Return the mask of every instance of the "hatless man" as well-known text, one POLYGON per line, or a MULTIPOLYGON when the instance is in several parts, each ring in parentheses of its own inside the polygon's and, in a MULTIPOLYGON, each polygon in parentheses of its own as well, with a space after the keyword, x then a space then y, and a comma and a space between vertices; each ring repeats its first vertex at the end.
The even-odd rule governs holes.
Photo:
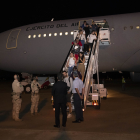
POLYGON ((89 52, 90 50, 93 45, 93 41, 96 40, 97 40, 97 38, 94 31, 92 31, 92 32, 89 36, 88 34, 87 40, 89 47, 89 52))
POLYGON ((82 107, 81 103, 83 98, 84 92, 84 86, 82 80, 78 78, 78 74, 79 73, 75 72, 73 74, 75 80, 73 82, 72 90, 74 101, 74 105, 76 117, 76 120, 72 122, 75 123, 81 123, 79 122, 83 121, 83 114, 82 107))
POLYGON ((91 31, 97 31, 98 30, 98 26, 96 25, 94 21, 93 21, 91 26, 89 27, 93 30, 91 31))
POLYGON ((61 107, 63 117, 62 120, 62 126, 65 127, 66 127, 67 115, 66 111, 66 107, 67 97, 66 99, 67 91, 67 84, 61 80, 63 80, 63 76, 61 73, 57 75, 57 77, 58 81, 53 85, 52 90, 52 95, 54 100, 55 112, 55 123, 54 127, 60 128, 60 109, 61 107))
POLYGON ((103 28, 109 28, 108 22, 107 22, 105 18, 103 21, 105 24, 104 23, 103 28))
POLYGON ((22 119, 19 119, 19 112, 21 108, 21 104, 22 100, 21 98, 21 94, 23 91, 24 90, 23 87, 18 80, 18 75, 14 75, 14 82, 12 84, 12 90, 13 88, 12 97, 13 108, 12 115, 14 120, 17 121, 22 121, 22 119))
POLYGON ((67 117, 68 118, 69 118, 73 115, 71 114, 72 112, 71 99, 72 91, 72 87, 73 81, 71 77, 69 77, 67 72, 65 71, 62 72, 64 77, 63 81, 66 83, 67 83, 67 87, 69 87, 69 90, 67 92, 67 105, 69 108, 69 113, 67 117))

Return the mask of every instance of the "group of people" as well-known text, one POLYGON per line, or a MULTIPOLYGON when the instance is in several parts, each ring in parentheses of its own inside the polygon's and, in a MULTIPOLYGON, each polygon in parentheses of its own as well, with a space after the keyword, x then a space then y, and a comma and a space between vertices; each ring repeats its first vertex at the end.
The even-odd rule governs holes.
MULTIPOLYGON (((72 115, 72 112, 71 97, 73 93, 74 104, 76 119, 73 123, 79 123, 83 121, 83 114, 81 102, 83 100, 84 92, 84 86, 82 81, 80 78, 82 77, 78 71, 76 67, 74 67, 71 77, 69 77, 67 72, 65 71, 57 75, 57 77, 58 81, 53 85, 52 90, 52 95, 54 100, 55 114, 55 123, 54 127, 60 127, 60 117, 59 119, 60 112, 60 108, 61 108, 63 116, 62 126, 65 127, 66 127, 66 122, 68 117, 69 119, 72 115), (69 107, 69 111, 68 116, 66 111, 66 109, 67 111, 67 106, 69 107)), ((19 113, 21 108, 22 98, 21 100, 21 95, 24 90, 24 89, 20 82, 19 75, 14 75, 14 80, 12 84, 12 90, 13 88, 12 97, 13 108, 12 113, 12 118, 16 121, 21 121, 23 120, 19 118, 19 113)), ((41 86, 38 82, 38 78, 36 77, 34 77, 32 82, 31 83, 31 105, 30 112, 31 110, 31 115, 35 115, 38 114, 38 107, 40 95, 39 94, 39 90, 41 87, 41 86)))
POLYGON ((76 70, 72 72, 73 76, 71 77, 69 77, 67 72, 65 71, 64 71, 56 76, 58 80, 53 86, 52 91, 52 95, 54 100, 55 114, 55 123, 54 127, 60 128, 60 107, 63 115, 62 122, 62 126, 65 127, 66 127, 67 118, 69 118, 73 115, 72 114, 71 97, 73 93, 74 105, 75 112, 76 118, 75 116, 75 121, 71 121, 74 123, 79 123, 83 121, 83 114, 81 102, 82 102, 84 94, 84 85, 82 81, 79 77, 78 72, 76 70), (66 109, 67 111, 67 107, 69 107, 69 111, 68 116, 66 111, 66 109))
MULTIPOLYGON (((20 82, 19 81, 19 75, 14 75, 14 82, 12 83, 12 87, 13 91, 11 95, 12 95, 13 110, 12 111, 12 118, 16 121, 22 121, 22 119, 19 119, 19 114, 21 107, 22 100, 21 98, 21 94, 24 90, 24 89, 20 82)), ((31 91, 32 89, 31 96, 31 115, 38 114, 38 110, 39 96, 39 88, 41 88, 41 86, 37 81, 37 77, 34 77, 32 82, 31 85, 31 91)))
MULTIPOLYGON (((69 58, 66 64, 66 65, 68 68, 68 75, 71 76, 71 72, 72 72, 74 66, 77 66, 79 72, 81 73, 82 77, 82 81, 84 80, 85 68, 85 64, 84 66, 85 60, 85 55, 88 55, 93 45, 93 42, 97 40, 99 32, 99 30, 101 27, 101 25, 97 24, 97 26, 93 20, 92 25, 90 25, 85 21, 84 21, 82 26, 79 27, 79 31, 75 39, 72 43, 72 50, 71 50, 69 58)), ((103 28, 109 28, 109 26, 106 20, 107 19, 104 19, 104 23, 103 28)))

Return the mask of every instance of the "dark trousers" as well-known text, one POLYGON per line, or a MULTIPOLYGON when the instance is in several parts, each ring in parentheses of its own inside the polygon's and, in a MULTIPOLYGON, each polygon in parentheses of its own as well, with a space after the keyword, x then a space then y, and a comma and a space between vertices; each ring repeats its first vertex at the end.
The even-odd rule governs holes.
POLYGON ((62 125, 66 125, 67 118, 66 107, 66 103, 55 103, 55 121, 56 125, 60 125, 60 109, 61 107, 63 117, 62 118, 62 125))
POLYGON ((84 52, 89 52, 89 45, 88 44, 84 44, 84 52))
POLYGON ((122 83, 122 90, 125 90, 125 83, 122 83))
MULTIPOLYGON (((74 101, 74 105, 76 117, 76 120, 83 120, 83 113, 82 109, 81 100, 78 94, 79 93, 74 93, 73 95, 74 101)), ((80 95, 82 95, 81 92, 80 95)))

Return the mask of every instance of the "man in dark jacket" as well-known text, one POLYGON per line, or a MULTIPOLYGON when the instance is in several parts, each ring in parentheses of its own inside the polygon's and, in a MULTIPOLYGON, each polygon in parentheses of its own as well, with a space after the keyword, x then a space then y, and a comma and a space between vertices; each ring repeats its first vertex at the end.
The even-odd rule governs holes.
POLYGON ((97 31, 98 30, 98 26, 96 25, 94 21, 93 21, 91 26, 89 27, 93 30, 91 31, 97 31))
POLYGON ((105 24, 104 23, 103 28, 109 28, 108 21, 107 23, 106 19, 103 20, 105 24))
POLYGON ((66 127, 66 122, 67 118, 66 107, 67 97, 66 99, 67 91, 67 85, 66 83, 61 80, 63 80, 63 76, 62 74, 58 74, 57 76, 58 82, 56 82, 53 86, 52 91, 52 95, 54 100, 55 112, 55 122, 56 126, 55 124, 54 127, 58 127, 59 129, 60 125, 60 109, 61 107, 63 117, 62 120, 62 126, 65 127, 66 127))

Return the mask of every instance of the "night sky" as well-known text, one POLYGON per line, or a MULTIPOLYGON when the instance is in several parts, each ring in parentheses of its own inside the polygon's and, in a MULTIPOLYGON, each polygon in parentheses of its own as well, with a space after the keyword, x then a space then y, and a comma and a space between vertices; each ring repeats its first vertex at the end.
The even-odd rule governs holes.
POLYGON ((49 21, 53 18, 55 19, 53 20, 60 20, 78 18, 90 17, 99 16, 110 15, 128 13, 140 12, 139 3, 134 1, 107 0, 108 1, 98 0, 89 1, 81 0, 56 0, 46 0, 45 2, 39 1, 34 1, 30 2, 22 1, 14 2, 16 1, 6 1, 1 3, 0 14, 1 12, 1 21, 0 32, 1 32, 14 28, 34 23, 49 21))

